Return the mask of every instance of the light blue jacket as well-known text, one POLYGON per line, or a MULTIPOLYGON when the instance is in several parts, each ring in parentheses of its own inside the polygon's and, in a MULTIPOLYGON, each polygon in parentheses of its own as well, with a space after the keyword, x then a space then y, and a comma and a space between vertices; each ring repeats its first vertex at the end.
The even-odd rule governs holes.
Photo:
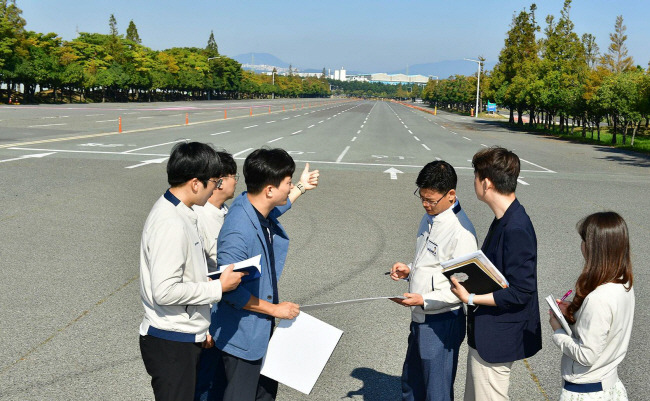
MULTIPOLYGON (((249 311, 243 309, 251 295, 272 303, 273 293, 269 255, 264 233, 255 210, 244 192, 232 203, 218 237, 217 252, 217 262, 219 266, 238 262, 261 254, 261 278, 243 282, 234 290, 223 294, 221 301, 213 306, 211 319, 210 332, 214 339, 216 347, 230 354, 243 359, 252 361, 260 359, 265 355, 270 337, 272 320, 270 316, 249 311)), ((276 277, 278 282, 283 270, 289 244, 289 238, 277 218, 292 206, 288 199, 287 205, 274 208, 267 217, 278 227, 273 239, 273 252, 275 260, 276 277)))

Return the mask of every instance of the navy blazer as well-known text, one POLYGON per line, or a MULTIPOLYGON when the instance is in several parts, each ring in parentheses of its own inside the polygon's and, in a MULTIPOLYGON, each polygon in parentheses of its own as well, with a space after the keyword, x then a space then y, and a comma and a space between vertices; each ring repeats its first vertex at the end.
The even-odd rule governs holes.
POLYGON ((514 361, 533 356, 542 348, 542 343, 537 284, 537 243, 536 236, 532 223, 523 206, 515 199, 501 219, 494 219, 482 247, 484 253, 504 275, 509 283, 509 288, 493 292, 496 307, 486 306, 479 306, 475 311, 469 308, 469 312, 474 318, 474 336, 476 349, 483 360, 490 363, 501 363, 514 361))
MULTIPOLYGON (((265 355, 271 333, 272 317, 243 309, 252 295, 262 300, 273 302, 273 291, 269 255, 265 234, 260 224, 257 214, 245 192, 236 198, 229 209, 218 237, 217 250, 217 262, 219 266, 238 262, 261 254, 261 278, 242 282, 235 290, 223 293, 221 301, 213 306, 211 320, 210 331, 218 348, 234 356, 251 361, 260 359, 265 355)), ((277 218, 292 206, 288 199, 287 205, 274 208, 267 217, 277 226, 273 241, 273 253, 275 261, 276 279, 279 280, 283 270, 289 244, 289 238, 277 218)))

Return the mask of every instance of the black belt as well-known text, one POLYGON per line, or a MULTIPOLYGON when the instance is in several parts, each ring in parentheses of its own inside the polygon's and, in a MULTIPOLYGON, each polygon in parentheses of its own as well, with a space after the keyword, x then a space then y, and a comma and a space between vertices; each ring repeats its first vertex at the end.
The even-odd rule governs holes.
POLYGON ((603 391, 602 382, 591 383, 587 383, 581 384, 564 381, 564 386, 562 387, 566 390, 577 393, 589 393, 603 391))

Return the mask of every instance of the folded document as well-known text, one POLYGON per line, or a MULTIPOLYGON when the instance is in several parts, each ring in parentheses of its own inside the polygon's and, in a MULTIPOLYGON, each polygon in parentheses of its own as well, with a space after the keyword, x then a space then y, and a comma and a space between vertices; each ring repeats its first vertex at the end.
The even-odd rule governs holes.
MULTIPOLYGON (((261 259, 261 254, 248 259, 235 263, 234 264, 234 271, 242 272, 246 272, 249 274, 242 277, 242 281, 247 281, 256 279, 261 276, 261 267, 260 263, 261 259)), ((229 265, 221 265, 217 271, 209 273, 208 276, 214 280, 218 279, 223 272, 229 265)))

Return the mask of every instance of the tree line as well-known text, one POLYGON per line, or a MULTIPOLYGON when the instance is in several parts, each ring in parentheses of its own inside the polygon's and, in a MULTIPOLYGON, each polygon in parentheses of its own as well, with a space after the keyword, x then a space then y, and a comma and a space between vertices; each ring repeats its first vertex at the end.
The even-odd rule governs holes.
POLYGON ((109 16, 109 34, 80 32, 74 40, 64 41, 55 33, 44 34, 26 30, 26 23, 15 0, 0 0, 0 83, 7 88, 1 101, 8 102, 22 85, 21 98, 26 102, 49 100, 54 101, 83 101, 139 101, 223 98, 259 98, 274 95, 286 97, 321 97, 330 95, 329 84, 325 78, 289 76, 269 76, 242 70, 240 63, 218 52, 218 46, 211 31, 206 48, 178 47, 157 51, 142 45, 135 23, 131 20, 124 36, 119 33, 114 15, 109 16))
MULTIPOLYGON (((612 143, 617 144, 617 135, 621 135, 624 145, 631 132, 631 146, 641 125, 648 127, 650 114, 650 62, 647 70, 635 64, 626 47, 627 34, 622 15, 615 18, 614 33, 609 34, 609 45, 604 53, 600 53, 595 37, 587 32, 580 37, 574 30, 574 25, 570 18, 570 0, 565 0, 559 19, 551 15, 547 16, 543 37, 538 39, 536 34, 541 30, 535 17, 536 5, 532 4, 529 9, 514 15, 496 66, 491 72, 482 73, 480 79, 481 101, 487 99, 509 108, 509 123, 523 125, 522 115, 528 114, 530 126, 539 125, 559 132, 570 133, 575 126, 582 127, 582 137, 589 129, 593 138, 595 129, 599 141, 601 124, 606 122, 612 135, 612 143), (518 117, 515 123, 515 111, 518 117)), ((439 82, 430 80, 423 92, 423 98, 434 105, 464 110, 474 107, 477 77, 455 76, 439 82)))

